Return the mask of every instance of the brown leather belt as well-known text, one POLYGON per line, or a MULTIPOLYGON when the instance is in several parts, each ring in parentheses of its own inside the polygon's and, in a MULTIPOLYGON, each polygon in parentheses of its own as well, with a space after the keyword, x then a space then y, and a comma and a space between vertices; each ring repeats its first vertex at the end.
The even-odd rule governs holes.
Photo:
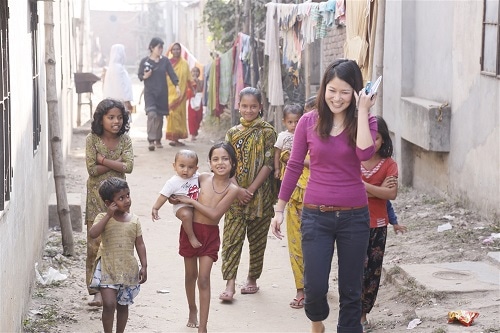
POLYGON ((344 211, 358 209, 362 208, 367 206, 342 207, 338 206, 324 205, 304 204, 303 206, 306 208, 311 209, 318 210, 321 212, 325 212, 344 211))

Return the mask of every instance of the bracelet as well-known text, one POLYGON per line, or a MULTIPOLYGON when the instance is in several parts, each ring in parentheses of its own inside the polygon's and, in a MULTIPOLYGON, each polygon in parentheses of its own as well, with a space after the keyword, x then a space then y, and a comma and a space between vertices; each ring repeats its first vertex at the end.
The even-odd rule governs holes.
POLYGON ((101 165, 105 165, 103 163, 106 158, 104 156, 101 161, 101 165))

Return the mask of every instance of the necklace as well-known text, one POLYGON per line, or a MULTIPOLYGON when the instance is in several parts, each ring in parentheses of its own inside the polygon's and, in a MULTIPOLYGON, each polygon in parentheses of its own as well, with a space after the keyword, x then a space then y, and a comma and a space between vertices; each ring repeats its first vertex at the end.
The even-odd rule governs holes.
POLYGON ((228 188, 231 183, 230 179, 229 181, 228 179, 228 183, 225 187, 223 191, 219 192, 215 189, 213 177, 212 178, 212 185, 213 191, 217 194, 223 194, 228 188))

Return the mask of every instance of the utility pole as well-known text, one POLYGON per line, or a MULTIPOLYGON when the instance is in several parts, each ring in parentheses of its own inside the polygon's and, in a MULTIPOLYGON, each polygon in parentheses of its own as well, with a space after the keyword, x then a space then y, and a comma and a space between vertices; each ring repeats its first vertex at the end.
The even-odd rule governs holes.
POLYGON ((169 47, 174 41, 173 22, 173 10, 171 1, 166 1, 165 10, 165 16, 166 27, 165 25, 166 31, 165 30, 166 35, 166 43, 165 48, 169 47))
POLYGON ((60 223, 62 237, 63 255, 70 256, 74 256, 74 244, 70 216, 69 203, 68 205, 65 183, 65 172, 61 139, 61 132, 58 113, 58 103, 55 64, 56 66, 54 43, 54 33, 53 10, 52 1, 47 1, 44 6, 45 28, 45 52, 46 84, 46 97, 48 108, 48 115, 49 135, 51 147, 57 203, 57 210, 60 223))
MULTIPOLYGON (((239 121, 239 114, 237 109, 237 105, 235 105, 235 95, 240 92, 235 91, 235 88, 233 84, 231 87, 230 101, 229 106, 231 110, 231 125, 236 125, 239 121)), ((238 34, 240 30, 240 19, 239 0, 234 0, 234 15, 235 19, 234 32, 234 39, 236 39, 238 34)), ((213 62, 214 65, 216 63, 214 62, 213 62)), ((215 57, 214 60, 215 61, 215 57)))
POLYGON ((245 20, 243 32, 248 35, 250 35, 250 31, 251 5, 250 0, 244 0, 244 14, 245 20))

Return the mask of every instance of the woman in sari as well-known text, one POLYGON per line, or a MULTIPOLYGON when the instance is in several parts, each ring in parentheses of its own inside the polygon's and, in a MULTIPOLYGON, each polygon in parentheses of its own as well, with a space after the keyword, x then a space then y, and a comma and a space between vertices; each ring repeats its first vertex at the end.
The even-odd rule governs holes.
POLYGON ((239 124, 229 129, 226 134, 226 141, 230 143, 235 150, 238 162, 234 180, 241 188, 236 200, 225 214, 222 249, 222 270, 223 278, 226 282, 226 289, 220 294, 219 299, 231 303, 236 290, 236 278, 245 239, 247 237, 250 257, 248 273, 246 281, 241 289, 241 294, 256 294, 259 289, 257 282, 263 270, 263 264, 270 222, 274 213, 273 209, 277 196, 277 183, 274 177, 274 147, 277 137, 275 129, 268 123, 262 119, 262 95, 258 89, 251 87, 246 87, 240 91, 238 108, 241 116, 239 124))
POLYGON ((187 128, 186 109, 187 95, 188 87, 191 87, 192 79, 188 62, 181 57, 181 45, 178 43, 174 43, 167 52, 167 55, 179 80, 180 96, 175 95, 175 86, 168 76, 167 81, 169 96, 169 113, 167 117, 166 134, 166 139, 172 141, 168 143, 171 146, 182 146, 186 145, 178 140, 188 138, 187 128))

